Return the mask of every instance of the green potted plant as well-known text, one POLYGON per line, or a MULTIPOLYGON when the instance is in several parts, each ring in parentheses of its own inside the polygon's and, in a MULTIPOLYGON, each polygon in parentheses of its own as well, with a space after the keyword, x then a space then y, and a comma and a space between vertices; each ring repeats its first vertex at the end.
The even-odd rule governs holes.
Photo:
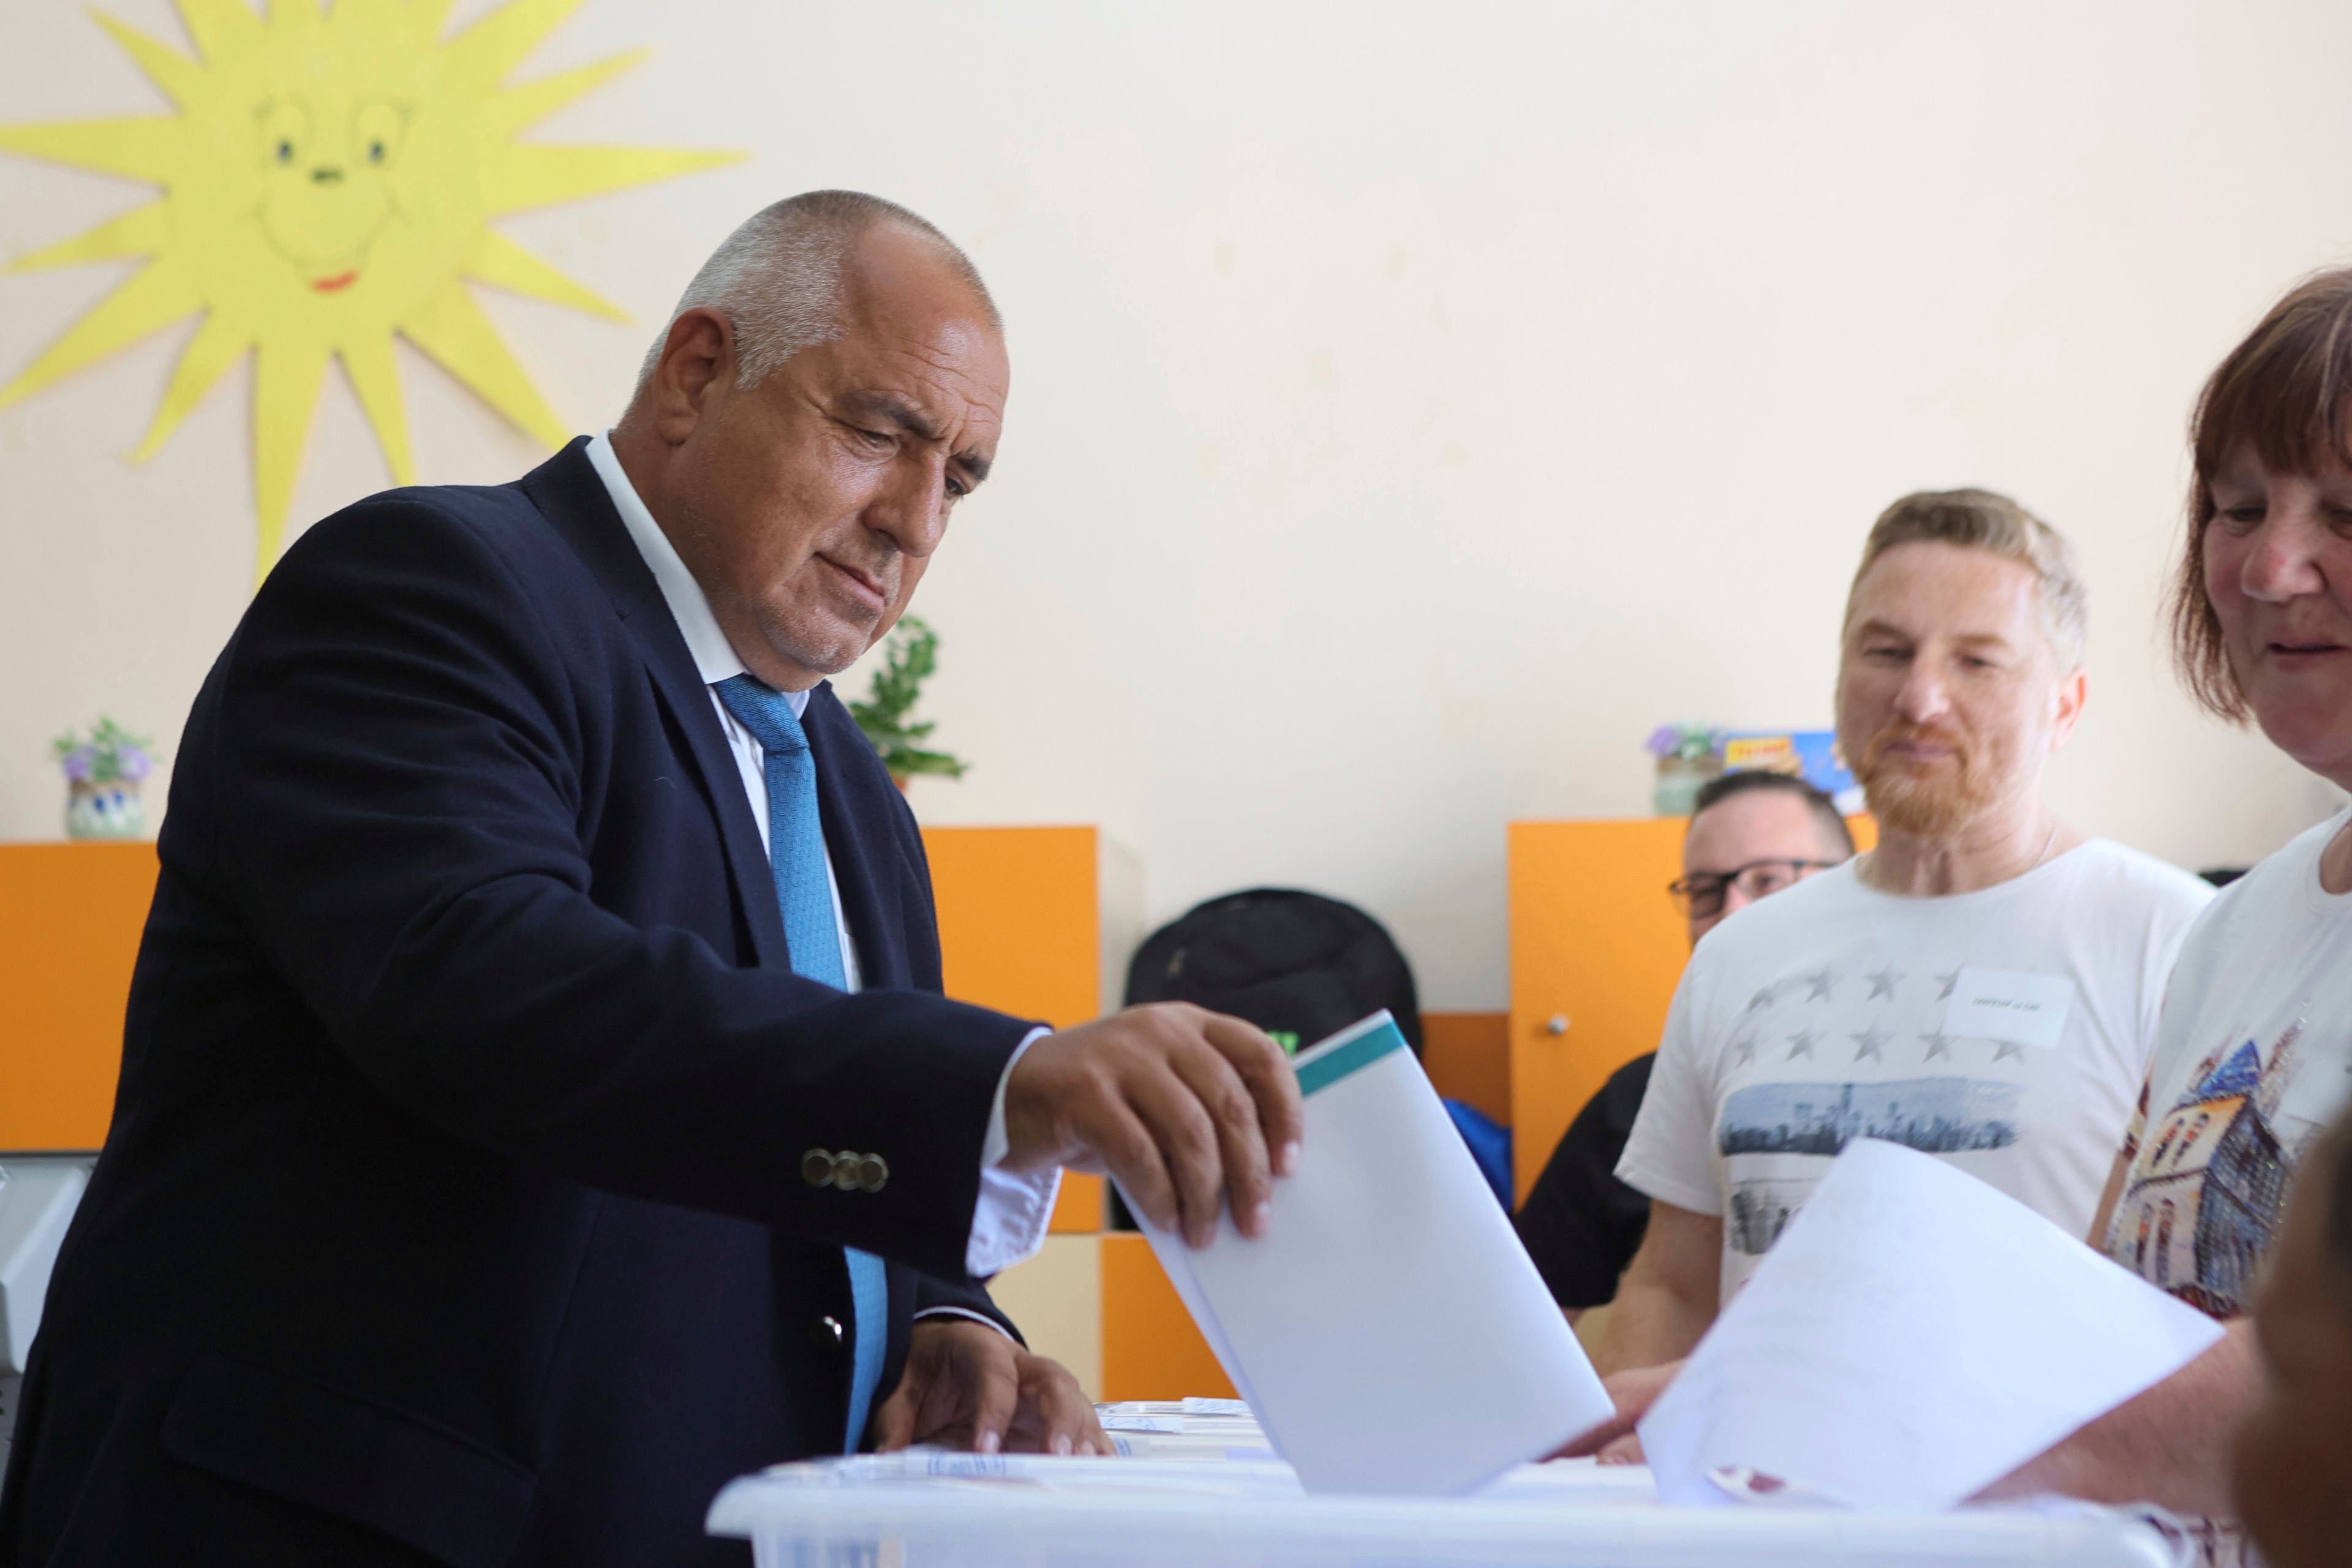
POLYGON ((867 699, 846 704, 852 716, 902 791, 910 778, 922 773, 960 779, 969 765, 950 754, 923 747, 936 722, 911 719, 923 683, 936 669, 939 637, 922 620, 909 615, 899 621, 888 637, 867 699))
POLYGON ((152 741, 130 734, 109 718, 101 717, 83 737, 69 730, 52 742, 53 756, 61 764, 68 784, 67 832, 72 838, 126 839, 141 837, 146 829, 142 786, 152 771, 152 741))

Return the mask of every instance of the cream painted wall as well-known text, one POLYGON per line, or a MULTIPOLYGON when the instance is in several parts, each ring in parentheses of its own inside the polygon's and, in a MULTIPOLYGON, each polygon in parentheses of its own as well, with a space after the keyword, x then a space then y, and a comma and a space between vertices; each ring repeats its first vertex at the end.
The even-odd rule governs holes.
MULTIPOLYGON (((1240 884, 1297 882, 1359 900, 1392 923, 1436 1007, 1503 1005, 1505 820, 1645 810, 1644 733, 1667 717, 1805 726, 1824 721, 1843 581, 1869 518, 1904 489, 1973 482, 2010 489, 2076 538, 2094 585, 2093 709, 2051 786, 2074 820, 2192 866, 2258 857, 2325 809, 2324 791, 2259 742, 2194 718, 2163 668, 2152 613, 2178 522, 2182 424, 2200 377, 2291 278, 2352 251, 2352 8, 2294 3, 1411 5, 797 4, 590 0, 525 74, 655 41, 656 60, 548 124, 547 139, 743 146, 749 165, 515 220, 505 226, 647 320, 627 330, 505 296, 489 305, 563 416, 585 430, 617 410, 647 334, 708 247, 764 199, 824 184, 870 187, 922 209, 973 248, 1010 320, 1017 377, 999 477, 964 513, 919 603, 946 644, 929 709, 975 772, 912 796, 932 822, 1095 822, 1141 856, 1154 920, 1240 884)), ((47 736, 102 710, 175 742, 185 707, 246 600, 251 531, 245 374, 233 375, 146 469, 127 468, 185 328, 0 416, 0 837, 52 837, 61 810, 47 736)), ((0 0, 0 119, 149 111, 163 101, 70 0, 0 0)), ((409 407, 428 481, 498 481, 531 461, 530 446, 411 353, 409 407)), ((143 198, 125 184, 0 156, 0 257, 18 256, 143 198)), ((128 270, 105 265, 0 279, 0 378, 128 270)), ((337 384, 322 406, 295 512, 310 519, 387 482, 352 396, 337 384)), ((165 0, 110 0, 113 13, 176 38, 165 0)))

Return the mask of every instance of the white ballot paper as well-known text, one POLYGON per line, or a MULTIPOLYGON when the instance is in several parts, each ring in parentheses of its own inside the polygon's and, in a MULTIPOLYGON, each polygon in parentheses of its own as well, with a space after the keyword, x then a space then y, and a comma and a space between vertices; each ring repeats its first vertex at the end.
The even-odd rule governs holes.
POLYGON ((1638 1427, 1663 1501, 1722 1502, 1715 1474, 1756 1471, 1829 1501, 1880 1511, 1938 1511, 1954 1507, 2080 1426, 2183 1367, 2222 1336, 2219 1324, 2123 1269, 2021 1204, 1943 1161, 1885 1141, 1855 1140, 1844 1151, 1638 1427))
POLYGON ((1610 1417, 1613 1405, 1393 1020, 1384 1010, 1301 1053, 1293 1062, 1305 1102, 1305 1140, 1297 1174, 1276 1181, 1265 1237, 1244 1239, 1225 1215, 1209 1248, 1192 1252, 1180 1237, 1145 1228, 1158 1258, 1271 1442, 1307 1490, 1441 1495, 1470 1491, 1610 1417))

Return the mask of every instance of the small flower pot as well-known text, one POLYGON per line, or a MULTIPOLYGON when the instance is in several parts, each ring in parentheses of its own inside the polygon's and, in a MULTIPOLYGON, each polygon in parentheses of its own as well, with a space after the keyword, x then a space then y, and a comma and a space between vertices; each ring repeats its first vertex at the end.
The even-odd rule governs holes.
POLYGON ((70 782, 66 818, 67 835, 73 839, 135 839, 144 836, 146 825, 141 784, 123 780, 100 782, 80 780, 70 782))

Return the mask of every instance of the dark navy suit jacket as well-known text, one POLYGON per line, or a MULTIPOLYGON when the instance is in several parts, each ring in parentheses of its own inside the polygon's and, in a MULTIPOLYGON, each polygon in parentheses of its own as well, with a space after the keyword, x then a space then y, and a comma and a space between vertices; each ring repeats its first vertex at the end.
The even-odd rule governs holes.
POLYGON ((512 486, 384 493, 318 523, 273 571, 204 685, 184 735, 128 1016, 123 1070, 109 1139, 58 1264, 28 1374, 0 1513, 0 1565, 367 1563, 636 1565, 745 1560, 700 1531, 710 1499, 736 1473, 839 1448, 851 1357, 824 1320, 850 1321, 844 1244, 890 1262, 889 1389, 918 1306, 957 1302, 993 1311, 963 1268, 993 1089, 1028 1024, 945 1000, 927 866, 913 818, 837 700, 820 686, 806 710, 827 840, 868 991, 850 996, 792 974, 768 862, 709 699, 654 581, 578 443, 512 486), (882 1154, 889 1175, 879 1192, 810 1185, 800 1168, 809 1149, 882 1154))

